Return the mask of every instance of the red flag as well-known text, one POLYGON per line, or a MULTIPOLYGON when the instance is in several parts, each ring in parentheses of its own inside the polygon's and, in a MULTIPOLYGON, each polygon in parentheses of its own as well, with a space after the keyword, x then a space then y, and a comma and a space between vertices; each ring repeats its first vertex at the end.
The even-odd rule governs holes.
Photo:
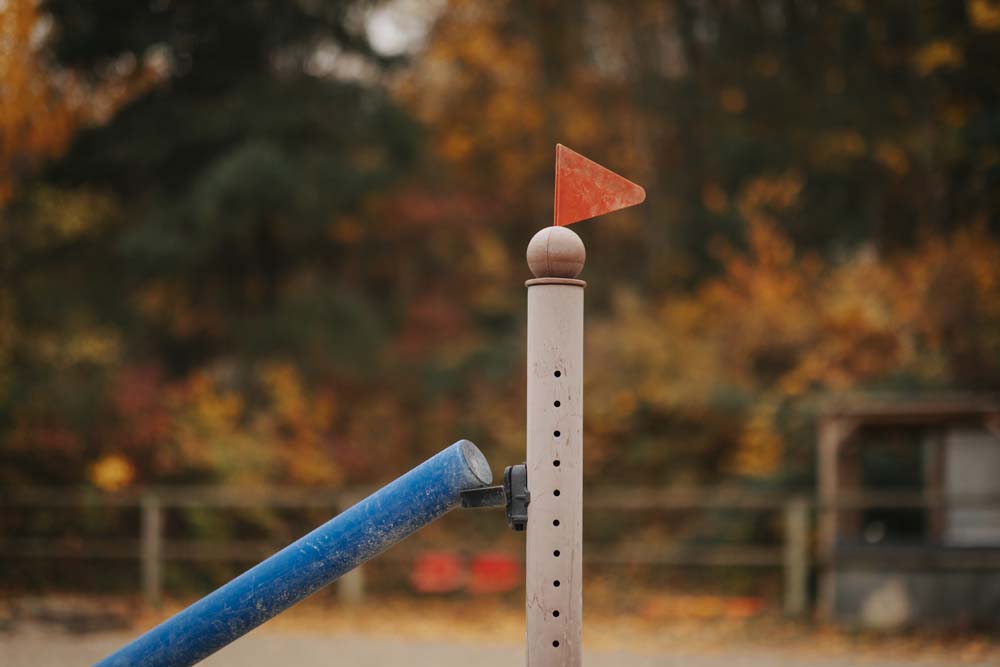
POLYGON ((556 144, 556 164, 554 225, 563 226, 636 205, 644 201, 645 193, 643 188, 562 145, 556 144))

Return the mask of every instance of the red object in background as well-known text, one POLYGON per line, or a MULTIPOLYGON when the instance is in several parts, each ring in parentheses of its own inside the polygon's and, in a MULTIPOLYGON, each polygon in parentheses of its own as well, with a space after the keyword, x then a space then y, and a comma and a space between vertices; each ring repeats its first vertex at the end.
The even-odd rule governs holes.
POLYGON ((510 554, 498 552, 478 554, 473 559, 471 565, 467 591, 474 594, 506 592, 517 588, 522 581, 521 564, 510 554))
POLYGON ((454 592, 462 588, 466 582, 465 564, 459 556, 450 552, 426 552, 416 557, 410 577, 410 581, 414 590, 421 593, 447 593, 454 592))
POLYGON ((643 188, 564 146, 557 143, 556 151, 555 201, 554 206, 554 226, 564 226, 642 203, 646 196, 643 188))

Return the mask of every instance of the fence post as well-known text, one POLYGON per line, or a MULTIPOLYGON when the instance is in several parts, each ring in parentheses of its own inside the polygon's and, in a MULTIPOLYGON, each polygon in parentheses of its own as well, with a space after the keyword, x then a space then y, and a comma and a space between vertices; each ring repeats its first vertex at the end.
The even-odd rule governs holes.
POLYGON ((788 616, 801 616, 807 611, 808 599, 809 553, 808 549, 809 539, 809 503, 805 498, 792 498, 786 505, 784 511, 784 552, 783 563, 784 585, 784 611, 788 616))
POLYGON ((162 563, 163 519, 162 506, 159 496, 154 492, 146 491, 141 498, 141 566, 142 588, 145 602, 152 607, 158 607, 162 599, 162 563))
MULTIPOLYGON (((366 582, 364 565, 359 565, 342 576, 336 582, 338 598, 341 604, 352 606, 363 603, 366 596, 366 582)), ((339 507, 336 508, 338 512, 350 507, 363 498, 360 494, 343 494, 337 500, 339 507)))

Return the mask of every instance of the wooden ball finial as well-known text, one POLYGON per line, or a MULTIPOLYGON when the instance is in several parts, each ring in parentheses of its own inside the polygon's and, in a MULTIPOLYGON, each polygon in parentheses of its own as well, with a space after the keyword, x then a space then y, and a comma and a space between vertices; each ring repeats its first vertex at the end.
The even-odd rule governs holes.
POLYGON ((584 267, 586 256, 585 246, 577 234, 565 226, 550 226, 536 233, 529 243, 526 255, 529 267, 535 278, 576 278, 584 267))

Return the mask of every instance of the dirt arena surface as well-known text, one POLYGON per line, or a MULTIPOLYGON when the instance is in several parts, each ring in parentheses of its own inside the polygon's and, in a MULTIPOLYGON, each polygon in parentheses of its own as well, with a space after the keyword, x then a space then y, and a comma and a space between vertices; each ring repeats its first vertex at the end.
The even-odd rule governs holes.
MULTIPOLYGON (((879 667, 1000 667, 1000 641, 983 634, 873 634, 785 621, 769 614, 750 618, 653 616, 593 611, 588 617, 585 632, 585 660, 588 667, 837 667, 855 665, 879 667)), ((431 602, 407 601, 374 602, 349 610, 324 601, 306 603, 257 630, 203 662, 208 667, 294 665, 304 667, 339 664, 361 667, 401 664, 443 667, 506 667, 523 663, 523 618, 512 604, 489 604, 486 600, 431 602)), ((159 614, 144 613, 122 601, 45 600, 9 605, 0 625, 0 665, 7 667, 56 667, 91 664, 157 621, 176 605, 159 614)))

